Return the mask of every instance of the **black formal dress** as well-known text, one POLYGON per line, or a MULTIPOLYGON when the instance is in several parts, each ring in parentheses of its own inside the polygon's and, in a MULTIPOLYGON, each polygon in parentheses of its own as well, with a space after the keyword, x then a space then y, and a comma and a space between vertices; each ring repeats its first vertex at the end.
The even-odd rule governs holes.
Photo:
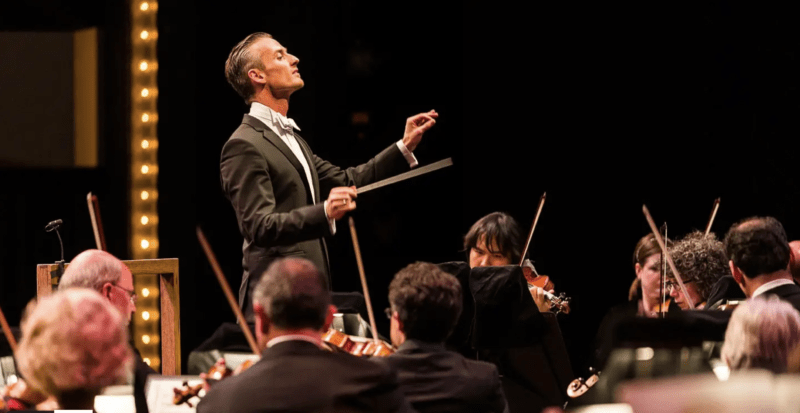
POLYGON ((284 141, 262 122, 250 115, 244 115, 243 121, 223 147, 220 164, 222 190, 232 204, 243 238, 243 276, 239 294, 239 303, 248 320, 252 321, 252 302, 249 291, 271 262, 282 257, 300 257, 310 260, 329 278, 328 260, 324 238, 332 233, 325 213, 323 203, 332 188, 343 186, 362 186, 408 170, 410 166, 395 143, 364 164, 357 167, 342 169, 314 155, 305 141, 295 134, 310 170, 313 181, 309 183, 304 168, 284 141), (312 203, 312 190, 317 204, 312 203))
POLYGON ((266 349, 262 354, 262 359, 241 374, 223 380, 214 385, 197 406, 197 413, 247 413, 288 412, 339 413, 356 412, 414 412, 398 386, 396 372, 388 366, 342 353, 333 353, 321 349, 312 343, 304 341, 285 341, 266 349))
POLYGON ((412 340, 406 340, 391 357, 373 358, 375 362, 388 365, 397 370, 401 389, 414 408, 421 413, 492 412, 507 412, 507 405, 497 368, 491 363, 469 360, 455 352, 446 350, 443 344, 435 344, 412 340))

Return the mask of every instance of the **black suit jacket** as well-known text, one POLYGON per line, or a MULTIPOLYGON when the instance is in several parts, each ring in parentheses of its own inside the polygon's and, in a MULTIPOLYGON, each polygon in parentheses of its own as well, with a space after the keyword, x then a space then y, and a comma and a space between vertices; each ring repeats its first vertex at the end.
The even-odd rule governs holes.
POLYGON ((409 165, 395 143, 364 164, 344 170, 325 161, 313 154, 305 141, 295 134, 311 171, 312 183, 308 182, 302 165, 284 142, 262 122, 249 115, 244 115, 242 123, 225 144, 221 154, 220 168, 222 188, 234 208, 240 232, 243 236, 243 277, 239 293, 239 303, 249 321, 252 321, 252 301, 249 291, 270 263, 281 257, 296 256, 310 260, 329 278, 327 254, 323 237, 330 235, 330 227, 325 215, 323 203, 332 188, 340 186, 362 186, 391 176, 409 169, 409 165), (312 204, 311 190, 315 193, 316 204, 312 204))
POLYGON ((323 350, 311 343, 303 341, 287 341, 272 346, 262 352, 262 359, 239 375, 225 379, 214 385, 197 406, 197 413, 240 413, 293 412, 335 413, 343 412, 413 412, 398 386, 396 372, 389 367, 343 353, 334 353, 323 350))
POLYGON ((787 284, 776 287, 766 291, 762 294, 765 296, 772 295, 778 296, 779 298, 792 304, 793 307, 799 311, 800 311, 800 286, 794 284, 787 284))
POLYGON ((387 365, 397 370, 400 384, 405 396, 415 409, 422 413, 471 412, 503 412, 508 410, 497 368, 491 363, 469 360, 458 353, 446 350, 443 344, 432 344, 408 339, 389 357, 372 359, 378 363, 387 365))

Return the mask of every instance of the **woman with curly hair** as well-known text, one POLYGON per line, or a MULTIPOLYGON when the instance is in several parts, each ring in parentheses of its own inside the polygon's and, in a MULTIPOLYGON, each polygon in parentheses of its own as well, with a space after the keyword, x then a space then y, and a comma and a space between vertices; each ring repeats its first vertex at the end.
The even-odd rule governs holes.
POLYGON ((93 290, 76 288, 58 292, 41 300, 29 308, 21 326, 22 337, 15 355, 19 369, 30 387, 54 400, 60 409, 93 409, 94 399, 107 386, 124 382, 130 370, 132 355, 127 342, 127 330, 121 314, 109 301, 93 290))
POLYGON ((730 276, 730 271, 723 243, 717 239, 713 233, 706 235, 702 232, 696 231, 687 235, 682 239, 673 243, 668 249, 676 268, 679 273, 694 306, 690 306, 689 301, 680 288, 670 267, 667 268, 668 280, 666 284, 671 296, 682 310, 705 308, 707 299, 718 280, 724 276, 730 276))

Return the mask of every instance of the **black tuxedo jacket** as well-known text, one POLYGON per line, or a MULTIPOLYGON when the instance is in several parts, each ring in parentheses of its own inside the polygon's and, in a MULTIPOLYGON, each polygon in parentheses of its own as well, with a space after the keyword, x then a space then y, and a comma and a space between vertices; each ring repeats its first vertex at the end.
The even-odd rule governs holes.
POLYGON ((470 360, 455 352, 449 351, 441 344, 433 344, 407 339, 392 356, 381 358, 373 358, 375 362, 390 366, 398 371, 399 382, 405 396, 415 409, 422 413, 469 412, 507 412, 507 405, 497 368, 491 363, 470 360))
POLYGON ((776 287, 766 291, 762 294, 765 296, 774 295, 785 301, 789 302, 796 309, 800 310, 800 286, 794 284, 787 284, 776 287))
POLYGON ((239 375, 227 378, 214 385, 197 406, 197 413, 247 413, 288 412, 339 413, 354 412, 414 412, 398 387, 396 372, 389 367, 343 353, 334 353, 323 350, 311 343, 303 341, 286 341, 264 350, 261 360, 239 375))
POLYGON ((287 145, 263 123, 250 115, 244 115, 243 121, 223 147, 220 165, 222 189, 233 206, 243 238, 243 265, 244 271, 239 293, 239 303, 249 321, 252 321, 252 299, 249 292, 272 261, 282 257, 295 256, 309 259, 329 278, 327 254, 323 237, 330 235, 330 227, 325 215, 323 203, 332 188, 340 186, 362 186, 391 176, 409 169, 408 163, 395 143, 364 164, 344 170, 321 159, 312 153, 307 143, 300 136, 295 135, 311 171, 312 183, 308 182, 303 167, 287 145), (315 193, 316 204, 312 204, 311 190, 315 193))

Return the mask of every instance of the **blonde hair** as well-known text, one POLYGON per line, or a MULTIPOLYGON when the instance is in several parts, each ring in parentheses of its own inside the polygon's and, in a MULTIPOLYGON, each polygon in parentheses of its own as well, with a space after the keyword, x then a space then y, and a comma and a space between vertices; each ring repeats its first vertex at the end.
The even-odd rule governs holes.
POLYGON ((128 336, 123 317, 111 303, 95 291, 83 288, 75 288, 61 291, 30 305, 22 322, 22 337, 16 353, 16 359, 20 370, 31 387, 56 398, 62 408, 69 408, 76 403, 82 404, 92 399, 106 386, 123 382, 130 370, 132 355, 127 342, 128 336))
POLYGON ((755 368, 761 368, 769 370, 775 373, 783 373, 787 371, 788 360, 790 352, 800 343, 800 313, 790 303, 773 296, 765 298, 757 297, 746 301, 738 306, 733 312, 726 331, 725 341, 721 351, 724 360, 728 363, 731 370, 755 368))

